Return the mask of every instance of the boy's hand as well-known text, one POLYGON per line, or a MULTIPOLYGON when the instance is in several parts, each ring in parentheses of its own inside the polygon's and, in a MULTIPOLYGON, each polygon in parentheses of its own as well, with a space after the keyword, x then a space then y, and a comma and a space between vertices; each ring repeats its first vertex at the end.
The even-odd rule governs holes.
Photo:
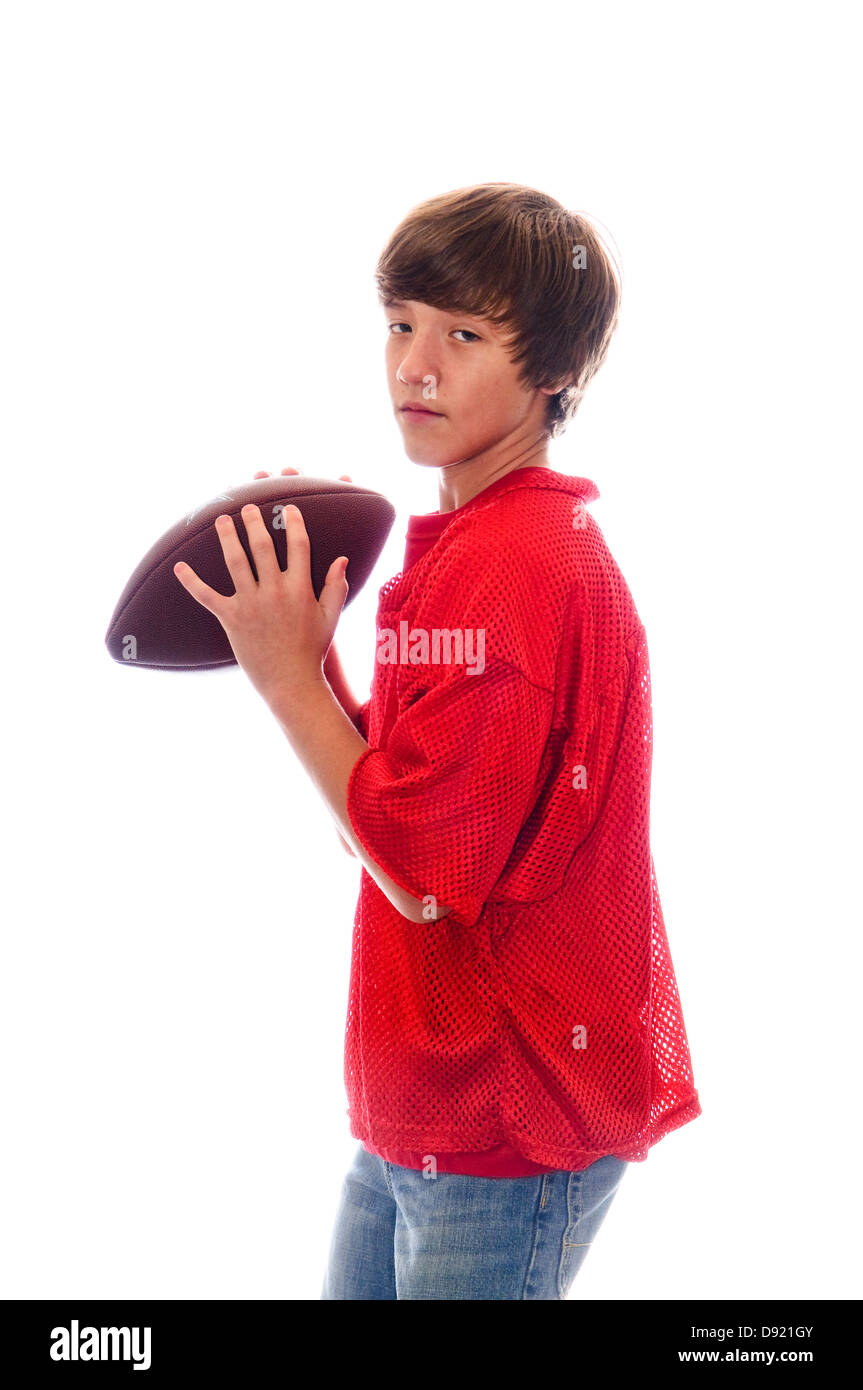
POLYGON ((286 687, 323 679, 323 664, 348 592, 346 557, 338 557, 329 568, 319 599, 315 599, 311 581, 309 538, 299 509, 289 504, 283 512, 287 544, 288 568, 283 573, 279 566, 273 541, 257 505, 248 503, 241 511, 258 576, 256 581, 230 515, 219 516, 215 523, 227 567, 235 587, 234 596, 225 597, 203 582, 186 562, 177 562, 173 573, 195 600, 214 614, 225 630, 236 659, 260 694, 268 702, 286 687))
MULTIPOLYGON (((301 476, 301 470, 291 466, 288 466, 281 469, 281 476, 301 476)), ((253 476, 254 480, 272 477, 271 473, 265 470, 258 470, 253 476)), ((339 475, 339 480, 345 481, 351 484, 352 480, 351 475, 339 475)), ((335 658, 335 647, 331 644, 332 648, 330 656, 335 658)), ((325 660, 324 670, 326 675, 329 675, 325 660)), ((353 851, 346 845, 349 853, 353 855, 353 851)))

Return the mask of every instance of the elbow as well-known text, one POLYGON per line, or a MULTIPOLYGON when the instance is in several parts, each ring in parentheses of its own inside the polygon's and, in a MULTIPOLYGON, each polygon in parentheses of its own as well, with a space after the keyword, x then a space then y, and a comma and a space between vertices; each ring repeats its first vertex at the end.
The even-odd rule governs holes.
POLYGON ((404 895, 403 903, 396 905, 401 914, 416 924, 422 924, 434 921, 439 921, 452 912, 452 908, 438 903, 431 894, 421 900, 408 895, 404 895))
POLYGON ((337 832, 339 840, 347 853, 352 857, 356 858, 355 852, 351 846, 338 830, 337 832))

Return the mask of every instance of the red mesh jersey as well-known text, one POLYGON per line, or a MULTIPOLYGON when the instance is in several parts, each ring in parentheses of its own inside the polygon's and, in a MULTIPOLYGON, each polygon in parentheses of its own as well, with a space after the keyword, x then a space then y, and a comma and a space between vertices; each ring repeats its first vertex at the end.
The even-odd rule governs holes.
POLYGON ((579 1170, 605 1154, 642 1161, 653 1143, 701 1113, 649 845, 649 806, 652 739, 649 667, 645 633, 628 588, 585 504, 599 496, 594 483, 541 467, 512 471, 461 508, 430 550, 380 588, 377 621, 378 648, 370 696, 357 721, 370 745, 351 770, 347 808, 357 837, 388 875, 418 899, 430 897, 454 910, 438 922, 411 923, 394 908, 363 867, 355 917, 345 1052, 345 1078, 351 1134, 371 1147, 435 1154, 509 1146, 534 1163, 579 1170))

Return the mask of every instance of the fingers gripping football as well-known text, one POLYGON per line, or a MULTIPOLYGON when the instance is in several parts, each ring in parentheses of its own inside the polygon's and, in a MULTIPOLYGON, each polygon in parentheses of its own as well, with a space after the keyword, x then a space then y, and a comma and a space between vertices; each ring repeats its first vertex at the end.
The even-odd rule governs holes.
POLYGON ((232 516, 223 513, 216 518, 215 527, 227 568, 234 585, 234 595, 224 597, 204 582, 186 562, 177 562, 173 572, 195 600, 210 611, 222 625, 236 659, 260 693, 268 700, 284 691, 290 684, 318 679, 347 595, 346 557, 340 555, 329 567, 319 598, 315 598, 310 569, 310 543, 301 511, 291 503, 283 508, 287 547, 287 570, 280 569, 273 541, 257 505, 249 502, 241 510, 257 578, 239 538, 232 516))

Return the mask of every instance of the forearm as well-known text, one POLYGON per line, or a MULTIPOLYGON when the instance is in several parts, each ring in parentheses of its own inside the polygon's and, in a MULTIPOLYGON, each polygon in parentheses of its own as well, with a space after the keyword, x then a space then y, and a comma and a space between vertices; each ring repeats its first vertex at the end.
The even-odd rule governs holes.
POLYGON ((323 672, 326 680, 340 704, 351 720, 355 722, 362 703, 354 694, 348 682, 337 651, 335 641, 331 644, 323 664, 323 672))
MULTIPOLYGON (((362 702, 357 699, 348 682, 338 654, 335 641, 331 644, 323 664, 324 675, 340 704, 355 725, 362 702)), ((352 848, 337 829, 336 833, 345 851, 352 857, 356 857, 352 848)))
MULTIPOLYGON (((280 690, 268 703, 292 747, 331 813, 343 838, 396 909, 409 920, 419 923, 430 919, 423 916, 423 903, 393 881, 371 857, 356 835, 347 811, 347 787, 354 765, 369 746, 349 717, 322 672, 320 676, 280 690)), ((438 908, 435 920, 450 910, 438 908)))

